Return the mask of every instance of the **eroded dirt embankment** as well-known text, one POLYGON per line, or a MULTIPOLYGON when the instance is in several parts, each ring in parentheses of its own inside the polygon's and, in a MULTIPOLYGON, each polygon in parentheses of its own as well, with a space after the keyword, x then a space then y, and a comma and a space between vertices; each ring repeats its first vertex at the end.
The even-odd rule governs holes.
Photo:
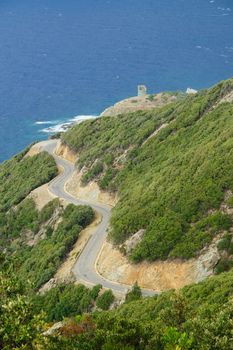
POLYGON ((81 179, 82 175, 79 171, 75 171, 73 175, 67 183, 66 186, 66 191, 71 194, 75 197, 81 199, 85 199, 83 200, 88 201, 91 203, 100 203, 105 204, 109 206, 113 206, 115 205, 117 201, 117 197, 114 195, 104 191, 101 191, 97 183, 93 181, 91 182, 86 186, 81 186, 81 179))
POLYGON ((64 144, 59 140, 58 143, 57 147, 55 151, 56 154, 61 157, 73 163, 75 163, 77 159, 77 154, 66 145, 64 144))
POLYGON ((122 255, 118 249, 114 248, 112 244, 106 242, 103 247, 97 263, 97 268, 100 274, 107 279, 127 284, 134 284, 136 281, 142 288, 154 289, 162 291, 181 288, 189 284, 199 282, 204 279, 213 274, 213 268, 216 264, 219 258, 218 252, 216 246, 216 241, 209 248, 204 251, 198 259, 193 259, 186 261, 182 261, 177 259, 168 261, 157 261, 152 263, 144 262, 137 264, 130 264, 126 257, 122 255))

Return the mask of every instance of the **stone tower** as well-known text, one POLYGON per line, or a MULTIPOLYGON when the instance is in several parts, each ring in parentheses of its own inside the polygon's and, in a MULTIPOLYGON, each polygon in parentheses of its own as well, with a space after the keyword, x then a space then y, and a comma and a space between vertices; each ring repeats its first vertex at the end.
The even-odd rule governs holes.
POLYGON ((138 97, 146 96, 147 94, 147 87, 144 85, 138 85, 138 97))

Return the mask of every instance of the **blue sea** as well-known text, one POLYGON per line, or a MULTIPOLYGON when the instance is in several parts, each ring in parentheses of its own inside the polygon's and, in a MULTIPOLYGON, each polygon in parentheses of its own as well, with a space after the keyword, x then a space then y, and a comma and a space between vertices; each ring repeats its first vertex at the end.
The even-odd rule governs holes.
POLYGON ((189 87, 196 89, 204 88, 233 75, 233 1, 227 0, 71 0, 0 0, 0 161, 7 159, 35 140, 48 138, 48 126, 59 130, 59 125, 78 116, 97 115, 108 106, 124 98, 136 95, 137 84, 146 84, 152 94, 164 90, 185 90, 189 87))

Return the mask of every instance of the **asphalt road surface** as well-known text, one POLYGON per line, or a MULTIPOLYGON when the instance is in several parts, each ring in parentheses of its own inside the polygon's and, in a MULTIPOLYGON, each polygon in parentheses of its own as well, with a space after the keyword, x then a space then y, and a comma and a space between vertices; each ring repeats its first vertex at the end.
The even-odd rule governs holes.
MULTIPOLYGON (((96 231, 89 240, 78 259, 73 269, 73 273, 80 282, 92 286, 100 283, 104 288, 111 289, 116 294, 125 294, 131 287, 131 286, 118 283, 108 280, 103 277, 97 272, 95 264, 100 251, 107 236, 107 230, 109 223, 111 212, 111 208, 107 206, 77 199, 65 191, 65 184, 72 175, 75 170, 75 166, 70 162, 54 154, 54 151, 57 145, 57 140, 50 140, 43 144, 43 149, 53 156, 58 166, 63 168, 63 172, 56 177, 49 185, 49 189, 51 193, 58 197, 76 205, 90 205, 95 211, 100 213, 102 217, 101 223, 97 226, 96 231)), ((142 289, 143 296, 151 296, 159 293, 152 290, 142 289)))

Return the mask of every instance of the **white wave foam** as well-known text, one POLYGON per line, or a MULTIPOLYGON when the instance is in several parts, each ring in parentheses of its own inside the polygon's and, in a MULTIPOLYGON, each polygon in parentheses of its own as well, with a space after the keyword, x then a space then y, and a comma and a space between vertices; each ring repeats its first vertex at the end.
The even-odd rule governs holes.
POLYGON ((46 128, 45 128, 39 131, 46 133, 53 133, 64 132, 70 127, 70 123, 65 123, 61 124, 57 124, 57 125, 46 128))
MULTIPOLYGON (((45 133, 52 134, 56 133, 63 132, 67 131, 72 125, 79 124, 84 121, 87 120, 91 119, 95 119, 99 116, 89 115, 80 115, 72 118, 67 121, 61 122, 57 124, 57 120, 56 122, 56 125, 52 126, 50 126, 39 131, 45 133)), ((46 122, 48 123, 43 123, 44 124, 53 124, 46 122)), ((37 122, 41 124, 43 124, 41 123, 43 122, 37 122)))
POLYGON ((76 116, 73 118, 68 120, 71 122, 75 122, 79 123, 85 120, 94 119, 95 119, 99 116, 89 115, 78 115, 80 116, 76 116))
POLYGON ((34 123, 37 125, 50 125, 57 124, 58 123, 57 119, 56 121, 38 121, 34 123))

